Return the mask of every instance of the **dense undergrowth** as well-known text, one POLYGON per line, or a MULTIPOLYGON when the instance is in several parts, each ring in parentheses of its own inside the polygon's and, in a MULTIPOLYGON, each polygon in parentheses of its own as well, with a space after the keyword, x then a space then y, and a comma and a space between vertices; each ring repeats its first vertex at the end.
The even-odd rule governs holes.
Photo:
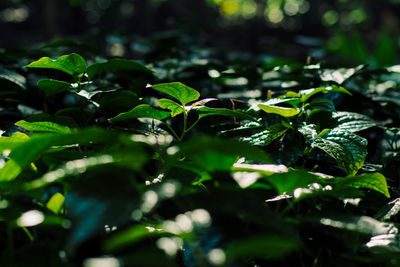
POLYGON ((400 105, 399 88, 400 66, 372 69, 365 65, 348 68, 330 67, 324 64, 304 64, 259 55, 249 56, 196 47, 183 50, 174 49, 167 39, 153 39, 143 51, 144 62, 115 58, 100 58, 84 45, 63 41, 50 43, 27 50, 9 50, 0 52, 0 167, 0 228, 1 266, 350 266, 399 266, 400 250, 398 229, 400 162, 400 105))

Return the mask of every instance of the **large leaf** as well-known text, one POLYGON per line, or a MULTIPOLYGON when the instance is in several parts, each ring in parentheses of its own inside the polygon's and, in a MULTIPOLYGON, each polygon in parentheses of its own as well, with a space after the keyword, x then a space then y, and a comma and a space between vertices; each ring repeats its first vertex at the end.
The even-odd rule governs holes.
POLYGON ((320 135, 318 135, 313 125, 307 125, 299 129, 299 130, 310 144, 312 148, 319 148, 335 159, 339 167, 344 170, 347 174, 352 175, 357 173, 357 172, 362 166, 365 160, 367 153, 366 147, 367 145, 367 140, 357 135, 350 132, 337 129, 325 131, 320 135))
POLYGON ((299 114, 300 112, 300 110, 295 108, 282 107, 278 106, 261 104, 258 104, 258 107, 262 110, 268 113, 272 113, 280 115, 284 117, 292 117, 299 114))
POLYGON ((69 127, 56 123, 48 121, 44 121, 30 122, 23 120, 16 122, 15 125, 20 126, 24 128, 29 131, 36 132, 44 132, 63 133, 69 133, 72 131, 69 127))
POLYGON ((83 145, 99 142, 109 142, 114 139, 115 139, 116 133, 112 131, 108 131, 96 128, 89 128, 87 129, 66 134, 54 133, 56 134, 51 133, 39 134, 34 135, 26 141, 14 148, 9 156, 10 159, 6 163, 0 170, 0 182, 10 181, 16 178, 28 164, 34 160, 43 152, 53 146, 65 146, 78 144, 83 145))
POLYGON ((266 154, 261 150, 247 143, 234 140, 223 139, 207 136, 198 136, 191 139, 180 146, 176 154, 174 154, 174 159, 178 160, 183 157, 185 157, 204 169, 209 171, 220 170, 230 170, 239 157, 244 157, 250 159, 257 160, 267 164, 270 160, 266 154))
POLYGON ((320 76, 321 80, 329 82, 333 81, 340 85, 347 81, 349 79, 356 74, 362 70, 367 66, 365 65, 360 65, 354 68, 348 68, 332 69, 328 69, 320 70, 320 76))
POLYGON ((153 71, 142 64, 136 61, 117 58, 113 58, 115 59, 111 59, 106 62, 102 63, 95 63, 89 66, 87 70, 87 73, 90 79, 92 79, 96 76, 104 72, 105 71, 111 71, 113 72, 121 70, 136 71, 151 73, 153 72, 153 71))
POLYGON ((169 99, 167 99, 163 98, 158 101, 158 105, 162 108, 165 109, 169 109, 171 112, 171 116, 174 117, 184 112, 184 108, 179 104, 169 99))
POLYGON ((84 59, 79 55, 74 53, 68 55, 64 55, 60 57, 56 60, 52 60, 51 58, 47 57, 43 57, 38 60, 33 62, 25 67, 32 68, 38 68, 53 69, 61 71, 66 73, 72 76, 75 76, 86 72, 86 63, 84 59))
POLYGON ((386 179, 382 174, 378 173, 365 173, 367 174, 348 176, 343 178, 341 177, 336 177, 333 182, 340 188, 346 187, 357 188, 361 188, 370 189, 381 193, 390 199, 390 195, 389 193, 387 184, 386 179))
POLYGON ((151 87, 156 90, 162 92, 171 96, 175 98, 179 101, 180 101, 183 106, 192 101, 194 101, 198 99, 200 95, 198 91, 179 82, 172 82, 170 83, 165 83, 153 85, 151 87))
POLYGON ((170 112, 155 109, 150 106, 146 104, 143 104, 138 106, 127 112, 121 113, 114 117, 108 120, 112 123, 125 120, 141 118, 150 118, 160 120, 162 120, 170 116, 170 112))
POLYGON ((338 129, 343 130, 351 132, 356 132, 360 131, 376 126, 378 123, 372 119, 365 115, 357 113, 351 112, 333 112, 332 114, 332 118, 336 119, 338 124, 335 129, 338 129))
POLYGON ((20 132, 16 132, 11 136, 10 137, 6 137, 4 136, 0 137, 0 153, 3 153, 8 150, 11 151, 15 148, 29 140, 29 136, 25 134, 20 132))
POLYGON ((40 79, 37 84, 40 89, 44 91, 47 96, 63 92, 73 89, 73 87, 70 83, 62 81, 55 80, 49 79, 40 79))
POLYGON ((284 127, 281 123, 277 123, 279 124, 274 124, 270 126, 266 129, 256 133, 248 137, 241 138, 241 142, 242 141, 248 142, 254 145, 266 146, 270 144, 270 143, 284 134, 284 133, 289 129, 284 127))

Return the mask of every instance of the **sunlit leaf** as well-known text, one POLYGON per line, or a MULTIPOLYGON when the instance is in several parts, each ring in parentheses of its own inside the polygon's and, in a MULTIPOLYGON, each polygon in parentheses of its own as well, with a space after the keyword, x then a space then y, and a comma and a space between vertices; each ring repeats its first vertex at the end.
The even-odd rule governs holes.
POLYGON ((340 85, 362 70, 367 66, 365 65, 360 65, 354 68, 350 68, 330 69, 326 69, 320 70, 320 74, 321 80, 326 81, 333 81, 340 85))
POLYGON ((142 104, 138 106, 127 112, 121 113, 118 115, 108 120, 112 123, 125 120, 141 118, 151 118, 159 120, 162 120, 170 116, 170 112, 155 109, 150 106, 146 104, 142 104))
POLYGON ((151 88, 169 95, 175 98, 179 101, 180 101, 182 105, 185 105, 190 102, 198 99, 200 95, 198 91, 179 82, 173 82, 169 83, 165 83, 153 85, 152 84, 151 88))
POLYGON ((338 166, 350 175, 356 174, 357 172, 362 166, 365 160, 367 153, 367 140, 348 131, 336 129, 326 131, 319 135, 317 133, 313 125, 308 125, 299 129, 307 141, 313 147, 319 148, 336 160, 338 166))
POLYGON ((370 189, 378 192, 384 195, 390 199, 390 196, 385 176, 379 173, 368 173, 354 176, 349 176, 342 178, 338 178, 340 177, 335 178, 335 182, 336 186, 343 187, 361 188, 370 189))
POLYGON ((299 93, 301 96, 302 103, 303 102, 305 102, 313 96, 319 93, 326 93, 333 92, 344 93, 350 95, 352 95, 349 91, 342 87, 337 86, 333 85, 334 86, 322 87, 321 87, 309 89, 299 91, 299 93))
POLYGON ((299 114, 300 112, 300 110, 295 108, 290 108, 277 106, 260 104, 257 106, 262 110, 268 113, 272 113, 280 115, 284 117, 292 117, 299 114))
POLYGON ((29 131, 36 132, 44 132, 63 133, 69 133, 72 131, 69 127, 52 122, 46 121, 42 121, 30 122, 23 120, 16 122, 15 125, 20 126, 24 128, 29 131))
POLYGON ((64 55, 60 57, 56 60, 52 60, 51 58, 47 57, 43 57, 38 60, 33 62, 25 67, 32 68, 38 68, 53 69, 61 71, 66 73, 72 76, 75 76, 84 73, 86 70, 86 63, 84 59, 79 55, 74 53, 68 55, 64 55))
POLYGON ((338 124, 335 129, 339 129, 352 132, 356 132, 364 130, 372 127, 377 126, 378 123, 372 119, 365 115, 357 113, 351 112, 333 112, 332 114, 332 118, 336 119, 338 124))
POLYGON ((87 129, 66 134, 54 133, 37 134, 31 137, 25 142, 17 146, 11 151, 10 158, 0 170, 0 182, 9 181, 15 179, 29 163, 30 163, 41 153, 53 146, 61 146, 79 144, 83 145, 95 142, 100 142, 109 141, 115 138, 115 132, 103 130, 96 128, 89 128, 87 129))
POLYGON ((63 207, 65 198, 61 193, 55 193, 46 204, 46 207, 54 213, 57 214, 59 214, 63 207))
POLYGON ((169 99, 167 99, 163 98, 158 101, 158 105, 162 108, 165 109, 169 109, 171 112, 171 116, 174 117, 184 112, 184 111, 183 107, 179 104, 169 99))
POLYGON ((284 134, 284 133, 289 129, 284 127, 281 123, 277 123, 279 124, 274 124, 270 126, 266 129, 256 133, 248 137, 245 137, 241 138, 241 142, 242 141, 248 142, 254 145, 266 146, 270 144, 270 143, 284 134))

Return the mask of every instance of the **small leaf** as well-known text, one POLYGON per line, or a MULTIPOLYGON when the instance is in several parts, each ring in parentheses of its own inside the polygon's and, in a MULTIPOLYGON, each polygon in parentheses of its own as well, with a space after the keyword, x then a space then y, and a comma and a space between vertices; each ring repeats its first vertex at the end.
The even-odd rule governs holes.
POLYGON ((29 131, 36 132, 44 132, 63 133, 69 133, 72 131, 69 127, 52 122, 46 121, 42 121, 30 122, 23 120, 16 122, 15 125, 20 126, 24 128, 29 131))
POLYGON ((108 120, 111 122, 111 123, 130 119, 145 118, 151 118, 159 120, 162 120, 170 116, 170 112, 155 109, 150 106, 146 104, 142 104, 138 106, 127 112, 121 113, 118 115, 108 120))
POLYGON ((364 130, 372 127, 377 126, 377 122, 365 115, 357 113, 349 112, 333 112, 332 114, 332 118, 336 119, 338 123, 338 126, 336 126, 336 130, 337 129, 345 130, 351 132, 356 132, 364 130))
POLYGON ((335 178, 335 184, 340 187, 341 187, 364 188, 373 190, 383 194, 384 195, 388 198, 390 198, 390 196, 387 185, 386 179, 382 174, 378 173, 366 173, 368 174, 364 174, 355 176, 349 176, 342 178, 338 178, 340 177, 335 178))
POLYGON ((291 117, 299 114, 300 112, 300 110, 295 108, 291 108, 276 106, 271 105, 259 104, 258 107, 262 110, 268 113, 272 113, 280 115, 284 117, 291 117))
POLYGON ((48 202, 47 201, 46 207, 54 213, 57 214, 59 214, 63 207, 65 198, 62 194, 57 192, 57 193, 52 196, 48 202))
POLYGON ((38 68, 53 69, 61 71, 66 73, 72 76, 75 76, 84 73, 86 70, 86 63, 84 59, 79 55, 74 53, 68 55, 64 55, 60 57, 56 60, 52 60, 51 58, 47 57, 43 57, 38 60, 33 62, 25 67, 32 68, 38 68))
POLYGON ((73 88, 72 84, 67 82, 49 79, 40 79, 37 84, 40 89, 44 91, 47 96, 53 95, 59 93, 71 90, 73 88))
POLYGON ((200 95, 198 91, 179 82, 172 82, 170 83, 165 83, 153 85, 151 87, 156 90, 162 92, 171 96, 175 98, 179 101, 180 101, 183 106, 192 101, 194 101, 198 99, 200 95))
POLYGON ((167 99, 163 98, 158 101, 158 105, 162 108, 165 109, 169 109, 171 112, 171 116, 174 117, 184 112, 184 111, 183 107, 179 104, 169 99, 167 99))
POLYGON ((91 65, 88 67, 87 72, 89 79, 93 79, 95 76, 99 75, 105 71, 111 71, 113 72, 121 70, 133 71, 137 71, 150 73, 154 72, 153 70, 136 61, 117 58, 113 58, 103 63, 95 63, 91 65))

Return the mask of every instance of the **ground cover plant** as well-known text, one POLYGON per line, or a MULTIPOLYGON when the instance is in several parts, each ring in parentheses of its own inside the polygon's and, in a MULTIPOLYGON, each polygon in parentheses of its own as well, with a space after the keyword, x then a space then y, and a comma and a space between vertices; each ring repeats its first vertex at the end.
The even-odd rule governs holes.
POLYGON ((178 44, 154 38, 142 62, 120 58, 102 58, 82 44, 64 40, 33 47, 27 50, 4 50, 0 55, 0 153, 0 226, 1 266, 333 266, 399 266, 399 170, 400 115, 399 86, 400 66, 372 68, 365 65, 346 67, 310 62, 297 62, 262 56, 246 57, 206 48, 171 49, 178 44))

